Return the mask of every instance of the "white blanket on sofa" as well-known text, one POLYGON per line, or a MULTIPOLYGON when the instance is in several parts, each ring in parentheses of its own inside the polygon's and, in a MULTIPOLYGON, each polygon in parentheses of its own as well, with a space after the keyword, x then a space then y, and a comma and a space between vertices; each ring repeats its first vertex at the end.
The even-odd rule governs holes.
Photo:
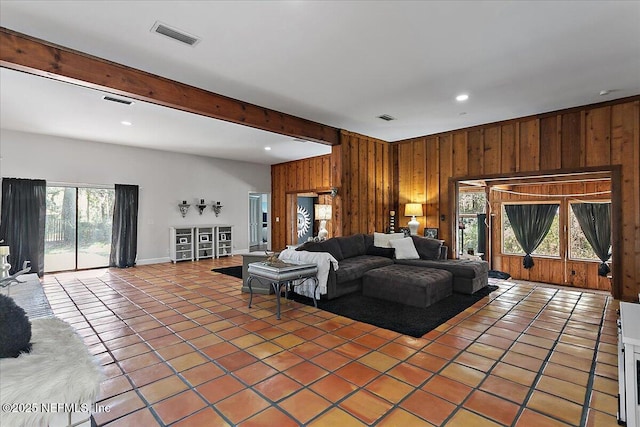
MULTIPOLYGON (((315 298, 319 299, 321 294, 327 294, 327 282, 330 266, 333 265, 334 270, 338 270, 338 262, 331 254, 324 252, 319 252, 297 251, 293 249, 285 249, 280 254, 278 258, 286 262, 297 263, 303 263, 316 264, 318 268, 317 277, 318 285, 315 298)), ((298 280, 293 282, 296 293, 309 297, 313 297, 313 290, 315 285, 312 280, 307 280, 302 283, 298 280)))

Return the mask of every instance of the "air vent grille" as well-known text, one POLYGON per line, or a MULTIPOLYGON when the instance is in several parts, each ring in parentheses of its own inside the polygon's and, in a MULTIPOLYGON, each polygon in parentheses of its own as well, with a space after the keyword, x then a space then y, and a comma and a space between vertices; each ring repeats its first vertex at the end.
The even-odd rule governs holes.
POLYGON ((156 22, 151 29, 151 31, 165 36, 182 43, 192 46, 196 45, 200 40, 199 38, 186 33, 183 31, 169 26, 160 22, 156 22))
POLYGON ((386 121, 391 121, 396 120, 396 118, 388 114, 384 114, 377 117, 379 118, 386 121))
POLYGON ((117 98, 106 95, 104 97, 103 95, 103 100, 114 102, 126 105, 131 105, 135 103, 133 101, 117 98))

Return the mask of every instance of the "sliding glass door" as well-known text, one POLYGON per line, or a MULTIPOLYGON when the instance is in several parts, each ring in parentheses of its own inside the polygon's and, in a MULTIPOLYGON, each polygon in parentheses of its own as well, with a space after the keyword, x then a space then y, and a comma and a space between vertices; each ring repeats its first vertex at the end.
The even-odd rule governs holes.
POLYGON ((111 231, 113 211, 114 190, 105 188, 47 186, 47 204, 45 238, 45 272, 49 272, 104 267, 108 266, 111 241, 111 231))

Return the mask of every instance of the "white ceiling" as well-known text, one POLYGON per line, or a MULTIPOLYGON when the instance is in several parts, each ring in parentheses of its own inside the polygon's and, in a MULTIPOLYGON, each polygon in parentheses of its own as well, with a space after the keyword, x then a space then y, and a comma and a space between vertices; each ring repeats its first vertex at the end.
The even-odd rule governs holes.
MULTIPOLYGON (((0 2, 0 26, 231 97, 318 122, 391 141, 522 116, 640 94, 640 1, 568 1, 564 2, 492 1, 459 2, 417 1, 61 1, 4 1, 0 2), (158 20, 202 38, 201 42, 192 48, 150 32, 150 27, 158 20), (464 92, 471 97, 464 103, 455 102, 454 96, 464 92), (387 123, 376 116, 387 113, 398 119, 387 123), (612 91, 601 97, 600 90, 612 91)), ((226 158, 254 156, 263 163, 283 161, 266 157, 262 146, 279 142, 292 145, 291 138, 275 137, 267 133, 138 103, 130 110, 146 118, 125 130, 119 126, 120 116, 103 105, 82 99, 86 94, 63 95, 53 106, 49 90, 78 89, 48 89, 48 84, 32 96, 32 106, 15 107, 23 97, 20 89, 5 97, 5 89, 23 79, 2 72, 2 127, 11 127, 22 120, 22 126, 73 137, 139 145, 226 158), (69 117, 47 123, 32 108, 39 103, 50 113, 68 108, 69 117)), ((317 144, 296 143, 304 153, 289 158, 319 155, 317 144)))

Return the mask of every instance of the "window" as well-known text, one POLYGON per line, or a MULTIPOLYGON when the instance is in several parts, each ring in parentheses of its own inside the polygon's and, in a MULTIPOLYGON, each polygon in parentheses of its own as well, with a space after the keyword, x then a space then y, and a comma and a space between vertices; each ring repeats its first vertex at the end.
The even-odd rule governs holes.
POLYGON ((570 202, 568 207, 569 219, 569 237, 568 235, 569 243, 569 259, 579 260, 600 261, 598 257, 595 253, 583 232, 575 215, 571 206, 574 202, 570 202))
MULTIPOLYGON (((560 237, 559 214, 560 206, 558 203, 555 217, 549 231, 541 243, 531 255, 558 257, 560 256, 560 237)), ((502 207, 502 254, 526 255, 517 240, 510 223, 503 204, 502 207)))
POLYGON ((487 227, 479 227, 478 218, 478 214, 484 214, 486 211, 486 195, 483 189, 482 191, 460 191, 458 201, 459 230, 458 237, 458 251, 467 252, 469 248, 476 252, 484 253, 485 247, 479 248, 479 242, 483 247, 485 242, 483 234, 487 227), (459 226, 464 224, 464 228, 459 226))

